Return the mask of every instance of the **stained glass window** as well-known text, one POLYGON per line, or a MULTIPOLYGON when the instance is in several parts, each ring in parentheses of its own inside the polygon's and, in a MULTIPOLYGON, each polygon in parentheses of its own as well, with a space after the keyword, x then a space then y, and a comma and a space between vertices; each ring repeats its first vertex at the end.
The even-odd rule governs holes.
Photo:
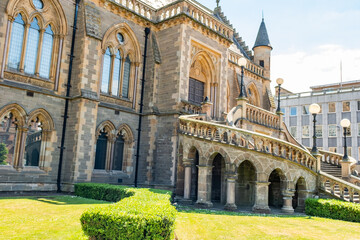
POLYGON ((42 1, 40 0, 33 0, 33 5, 34 3, 35 8, 39 9, 43 9, 43 5, 44 6, 42 1))
POLYGON ((35 72, 36 63, 38 50, 38 45, 40 32, 39 31, 40 29, 38 23, 38 21, 35 17, 33 21, 31 24, 29 29, 27 43, 25 59, 25 64, 24 69, 25 73, 32 74, 36 73, 35 72))
POLYGON ((124 67, 124 71, 122 87, 122 97, 127 98, 129 97, 128 91, 129 89, 130 75, 131 65, 131 61, 129 56, 127 56, 125 62, 124 67))
POLYGON ((8 67, 10 68, 19 70, 22 48, 23 44, 24 30, 24 22, 21 14, 18 14, 13 23, 12 30, 10 46, 8 61, 8 67))
POLYGON ((46 29, 44 33, 42 46, 42 50, 41 57, 39 73, 40 77, 45 78, 49 78, 50 73, 51 61, 53 45, 53 32, 51 26, 49 25, 46 29))
POLYGON ((112 83, 112 95, 117 96, 119 95, 119 85, 121 73, 121 57, 120 52, 119 50, 116 54, 114 62, 113 76, 112 83))
POLYGON ((97 140, 96 147, 95 166, 94 168, 97 169, 105 169, 106 158, 107 144, 107 137, 105 132, 102 132, 98 138, 97 140))
POLYGON ((113 165, 112 169, 121 171, 122 169, 123 162, 124 144, 124 139, 122 135, 119 135, 116 140, 115 143, 114 156, 113 165))
POLYGON ((108 93, 109 89, 110 74, 111 68, 111 56, 109 48, 108 48, 105 53, 104 57, 103 66, 102 80, 101 85, 101 92, 106 93, 108 93))

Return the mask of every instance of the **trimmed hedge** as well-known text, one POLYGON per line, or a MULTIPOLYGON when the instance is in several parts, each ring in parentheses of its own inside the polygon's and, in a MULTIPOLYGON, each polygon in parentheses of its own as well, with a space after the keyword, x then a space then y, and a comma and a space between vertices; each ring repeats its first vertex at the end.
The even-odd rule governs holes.
POLYGON ((104 184, 75 184, 76 194, 83 197, 88 196, 94 196, 99 200, 124 198, 120 201, 111 205, 92 208, 85 211, 82 215, 80 219, 83 231, 91 239, 169 239, 173 239, 175 219, 177 211, 170 203, 171 196, 171 192, 162 190, 142 189, 138 189, 121 186, 116 186, 104 184), (121 197, 115 197, 116 193, 120 193, 121 197), (92 191, 98 191, 98 195, 92 191))
POLYGON ((86 198, 108 201, 113 202, 117 202, 124 198, 132 196, 134 193, 128 190, 131 188, 125 186, 115 185, 106 184, 90 183, 78 183, 76 184, 75 185, 75 195, 86 198))
POLYGON ((346 202, 338 200, 326 199, 317 199, 307 198, 305 204, 305 213, 309 215, 314 216, 329 218, 342 220, 356 222, 360 222, 360 204, 346 202))

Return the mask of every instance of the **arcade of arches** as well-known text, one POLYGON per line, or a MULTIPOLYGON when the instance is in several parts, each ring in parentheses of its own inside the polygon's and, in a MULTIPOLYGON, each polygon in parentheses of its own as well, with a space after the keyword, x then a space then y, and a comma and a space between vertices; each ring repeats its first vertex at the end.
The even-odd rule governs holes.
POLYGON ((186 200, 192 200, 198 205, 209 207, 216 203, 225 205, 225 209, 234 210, 239 207, 244 208, 252 208, 253 212, 269 213, 272 208, 279 208, 286 213, 292 213, 296 210, 304 210, 305 199, 313 194, 316 188, 315 183, 316 176, 299 165, 287 163, 281 158, 265 156, 260 155, 247 150, 236 149, 232 147, 220 143, 197 140, 193 138, 181 135, 180 139, 177 190, 177 195, 181 196, 186 200))

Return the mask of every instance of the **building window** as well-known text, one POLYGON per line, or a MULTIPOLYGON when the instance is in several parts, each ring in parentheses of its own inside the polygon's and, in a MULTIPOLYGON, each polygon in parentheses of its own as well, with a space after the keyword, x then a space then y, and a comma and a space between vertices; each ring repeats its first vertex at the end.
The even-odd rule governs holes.
POLYGON ((337 148, 335 147, 329 147, 329 151, 332 152, 336 153, 337 152, 337 148))
POLYGON ((14 21, 12 26, 12 30, 10 46, 8 61, 8 66, 9 68, 19 70, 20 66, 21 57, 22 51, 23 41, 25 25, 21 14, 18 14, 14 21))
MULTIPOLYGON (((351 136, 351 126, 347 128, 346 129, 346 135, 347 137, 351 136)), ((344 130, 343 129, 343 131, 344 131, 344 130)))
POLYGON ((114 157, 112 169, 115 170, 122 171, 123 165, 124 147, 124 137, 121 135, 119 135, 116 140, 115 143, 114 153, 114 157))
POLYGON ((296 126, 292 126, 291 128, 290 126, 290 131, 291 135, 295 138, 297 138, 297 127, 296 126))
POLYGON ((264 67, 264 60, 260 60, 259 63, 260 66, 263 67, 264 67))
POLYGON ((306 105, 302 106, 302 114, 307 115, 309 114, 309 105, 306 105))
POLYGON ((195 103, 196 104, 200 104, 203 102, 204 94, 204 83, 200 81, 190 78, 189 81, 189 93, 188 98, 189 102, 195 103))
POLYGON ((124 42, 124 36, 120 33, 118 33, 117 36, 117 38, 120 44, 123 44, 124 42))
POLYGON ((131 162, 133 147, 133 135, 130 127, 125 124, 121 125, 117 131, 114 125, 110 121, 106 121, 99 126, 96 133, 97 137, 96 146, 95 161, 94 170, 119 171, 131 171, 132 167, 132 160, 131 162))
POLYGON ((347 152, 348 156, 352 156, 352 147, 347 147, 347 152))
POLYGON ((316 125, 315 129, 316 137, 317 137, 321 138, 322 136, 323 131, 322 126, 323 125, 316 125))
MULTIPOLYGON (((358 123, 358 136, 360 136, 360 123, 358 123)), ((359 156, 360 158, 360 155, 359 156)))
POLYGON ((290 112, 290 116, 296 116, 297 114, 297 107, 291 107, 290 112))
POLYGON ((41 59, 40 63, 39 76, 46 79, 50 77, 51 63, 53 44, 54 34, 50 25, 46 28, 43 38, 43 41, 41 53, 41 59))
POLYGON ((25 166, 39 166, 40 158, 40 154, 42 138, 42 125, 38 118, 34 120, 36 121, 31 122, 31 123, 28 129, 26 142, 25 149, 25 166))
POLYGON ((357 101, 357 110, 360 111, 360 101, 357 101))
POLYGON ((302 126, 302 137, 304 138, 308 138, 310 136, 309 127, 307 124, 306 126, 302 126))
POLYGON ((17 136, 17 129, 18 129, 17 125, 17 121, 16 119, 11 112, 9 113, 3 117, 0 123, 0 136, 2 136, 3 140, 2 142, 4 143, 6 150, 7 154, 7 158, 1 161, 0 165, 13 165, 14 156, 15 152, 17 136))
POLYGON ((105 169, 107 146, 108 139, 107 134, 106 132, 101 132, 97 140, 96 145, 95 164, 95 169, 105 169))
POLYGON ((343 112, 347 112, 350 111, 350 102, 349 101, 345 101, 344 103, 343 101, 343 112))
POLYGON ((128 98, 129 94, 129 90, 130 76, 131 65, 131 61, 129 56, 127 56, 127 57, 124 64, 124 75, 122 87, 122 97, 127 98, 128 98))
POLYGON ((101 92, 117 97, 120 97, 121 92, 121 97, 125 98, 129 98, 129 88, 131 73, 131 62, 129 54, 126 58, 124 62, 120 50, 117 50, 115 55, 111 54, 110 48, 107 48, 104 55, 103 60, 102 78, 101 85, 101 92))
POLYGON ((329 125, 328 128, 328 136, 331 137, 336 137, 337 135, 337 126, 335 125, 329 125))
POLYGON ((336 112, 336 103, 335 102, 331 102, 328 104, 329 110, 328 108, 329 113, 333 113, 336 112))
POLYGON ((43 9, 44 4, 43 3, 41 0, 33 0, 33 5, 34 3, 35 8, 40 10, 43 9))
POLYGON ((34 18, 29 28, 26 49, 24 72, 28 74, 35 74, 36 62, 37 58, 39 41, 40 33, 40 27, 39 27, 37 18, 34 18))

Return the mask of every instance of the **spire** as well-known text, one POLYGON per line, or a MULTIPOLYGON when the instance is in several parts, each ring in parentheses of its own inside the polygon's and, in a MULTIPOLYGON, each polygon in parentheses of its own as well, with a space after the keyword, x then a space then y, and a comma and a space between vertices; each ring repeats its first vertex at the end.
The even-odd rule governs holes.
POLYGON ((265 24, 264 20, 264 16, 262 19, 262 20, 258 33, 253 49, 256 47, 261 46, 267 46, 271 48, 272 50, 272 47, 270 43, 268 35, 265 24))
POLYGON ((216 0, 217 7, 219 7, 220 0, 216 0))

